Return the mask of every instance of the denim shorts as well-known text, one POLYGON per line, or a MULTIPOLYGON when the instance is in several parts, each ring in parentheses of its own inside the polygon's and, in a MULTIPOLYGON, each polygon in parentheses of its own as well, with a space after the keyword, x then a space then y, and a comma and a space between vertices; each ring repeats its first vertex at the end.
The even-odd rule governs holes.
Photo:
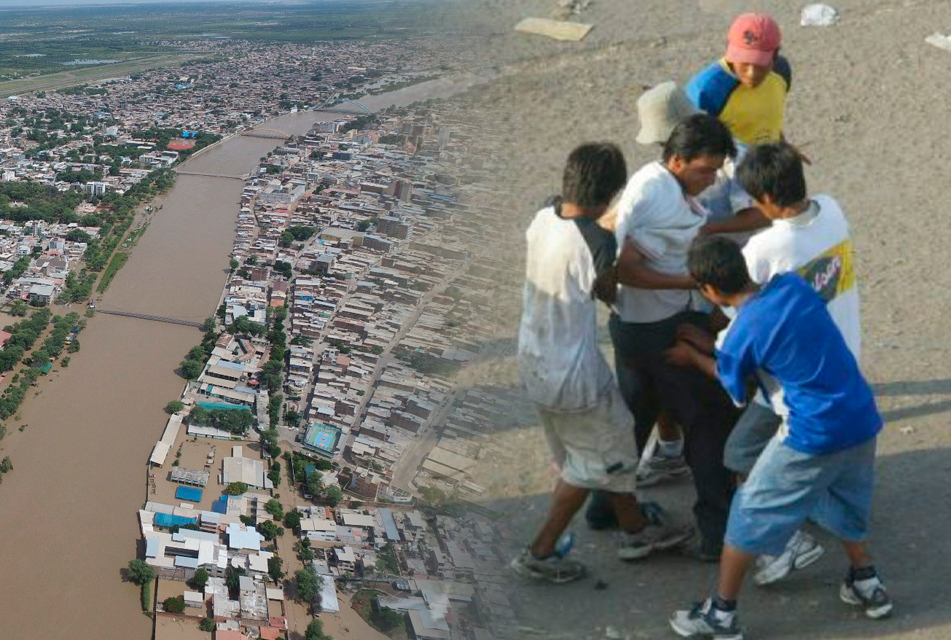
POLYGON ((767 445, 746 482, 735 494, 731 508, 725 542, 743 552, 756 555, 779 555, 792 535, 808 518, 844 542, 862 542, 868 537, 874 480, 875 438, 856 446, 832 454, 816 455, 800 452, 786 445, 780 437, 776 437, 767 445))

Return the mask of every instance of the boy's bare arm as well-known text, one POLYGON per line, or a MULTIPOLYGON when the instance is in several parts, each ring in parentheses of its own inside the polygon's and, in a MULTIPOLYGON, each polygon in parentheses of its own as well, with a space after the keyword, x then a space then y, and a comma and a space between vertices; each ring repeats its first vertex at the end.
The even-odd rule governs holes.
POLYGON ((695 282, 690 276, 661 273, 652 269, 645 264, 645 257, 629 238, 625 242, 618 259, 617 266, 618 282, 623 285, 644 289, 675 289, 692 290, 697 288, 695 282))
POLYGON ((709 222, 700 229, 701 234, 706 235, 732 233, 740 233, 754 231, 770 225, 770 220, 763 215, 759 210, 754 207, 741 210, 734 215, 724 220, 709 222))
POLYGON ((693 324, 685 323, 678 326, 676 332, 676 337, 678 341, 686 342, 703 353, 708 354, 713 354, 715 349, 715 338, 711 333, 693 324))
POLYGON ((709 377, 716 378, 716 362, 713 356, 702 352, 688 342, 682 341, 678 341, 674 346, 665 352, 665 358, 668 363, 676 366, 691 367, 695 368, 699 370, 709 377))

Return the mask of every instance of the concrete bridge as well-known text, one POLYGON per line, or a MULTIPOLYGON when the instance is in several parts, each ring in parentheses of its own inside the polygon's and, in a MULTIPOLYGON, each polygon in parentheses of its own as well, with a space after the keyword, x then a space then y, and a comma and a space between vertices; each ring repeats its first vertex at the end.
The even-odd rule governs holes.
POLYGON ((267 128, 254 128, 242 132, 240 135, 246 137, 250 137, 285 140, 293 136, 293 134, 280 130, 267 128))
POLYGON ((125 311, 97 308, 96 310, 100 313, 111 315, 141 319, 152 321, 191 327, 202 329, 203 323, 180 319, 176 318, 164 317, 125 311))
POLYGON ((250 174, 238 175, 195 171, 183 170, 178 170, 175 172, 179 175, 189 175, 207 177, 232 179, 236 180, 245 181, 250 177, 250 174))

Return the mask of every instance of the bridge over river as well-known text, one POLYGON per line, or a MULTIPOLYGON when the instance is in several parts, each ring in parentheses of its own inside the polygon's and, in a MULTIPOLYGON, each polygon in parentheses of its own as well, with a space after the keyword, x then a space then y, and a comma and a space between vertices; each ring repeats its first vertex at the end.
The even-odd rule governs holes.
POLYGON ((151 321, 192 327, 202 329, 204 325, 200 322, 193 321, 175 318, 165 317, 126 311, 98 308, 95 310, 102 314, 142 319, 151 321))

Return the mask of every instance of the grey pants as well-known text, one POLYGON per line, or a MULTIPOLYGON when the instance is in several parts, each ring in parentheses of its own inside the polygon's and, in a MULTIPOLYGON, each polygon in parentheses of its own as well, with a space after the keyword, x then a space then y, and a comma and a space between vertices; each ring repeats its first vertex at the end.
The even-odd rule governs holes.
POLYGON ((750 402, 736 423, 724 446, 724 465, 733 472, 743 476, 747 476, 770 441, 775 435, 783 420, 769 408, 756 402, 750 402))

